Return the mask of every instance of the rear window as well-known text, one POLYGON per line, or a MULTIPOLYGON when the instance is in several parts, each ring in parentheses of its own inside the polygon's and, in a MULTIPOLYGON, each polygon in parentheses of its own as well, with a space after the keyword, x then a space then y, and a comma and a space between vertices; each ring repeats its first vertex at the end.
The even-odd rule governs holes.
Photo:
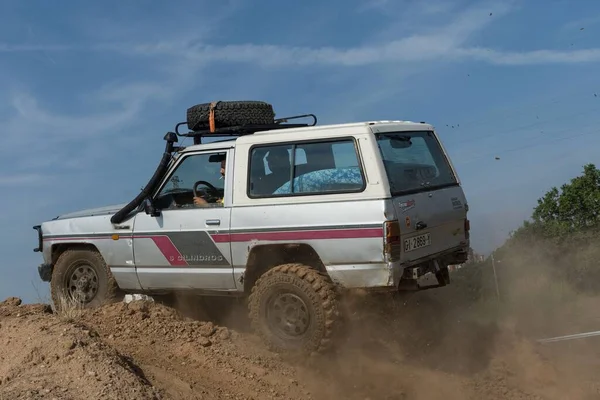
POLYGON ((447 160, 442 151, 438 141, 432 131, 417 131, 415 132, 388 132, 375 134, 385 167, 389 182, 392 195, 423 190, 428 190, 456 184, 457 180, 453 173, 447 160))

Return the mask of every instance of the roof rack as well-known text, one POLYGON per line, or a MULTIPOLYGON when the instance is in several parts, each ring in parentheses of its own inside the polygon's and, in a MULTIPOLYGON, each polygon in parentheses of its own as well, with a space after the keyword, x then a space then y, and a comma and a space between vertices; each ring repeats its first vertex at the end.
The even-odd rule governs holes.
POLYGON ((313 114, 304 114, 285 118, 275 119, 273 124, 262 124, 258 125, 252 124, 230 127, 218 128, 211 132, 209 129, 204 130, 192 131, 185 133, 180 133, 179 130, 180 126, 187 125, 187 122, 180 122, 175 127, 175 133, 181 137, 192 137, 194 140, 194 144, 202 144, 202 137, 236 137, 254 134, 255 133, 261 131, 296 128, 314 126, 317 124, 317 117, 313 114), (295 119, 305 118, 308 117, 313 117, 313 124, 303 123, 288 124, 287 121, 295 119))

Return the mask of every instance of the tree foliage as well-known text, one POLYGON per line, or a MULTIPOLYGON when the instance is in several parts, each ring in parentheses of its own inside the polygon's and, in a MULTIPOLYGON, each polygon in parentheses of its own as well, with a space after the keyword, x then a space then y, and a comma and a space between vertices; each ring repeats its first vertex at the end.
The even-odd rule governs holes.
MULTIPOLYGON (((563 184, 559 189, 555 187, 551 188, 543 197, 539 199, 532 215, 533 223, 538 228, 544 228, 541 233, 548 237, 560 236, 571 233, 585 231, 597 227, 600 221, 600 172, 593 163, 584 166, 583 174, 574 178, 568 183, 563 184)), ((531 228, 530 223, 524 226, 531 228)))
MULTIPOLYGON (((552 188, 539 198, 530 218, 511 234, 504 244, 494 251, 494 259, 503 261, 497 273, 504 275, 508 273, 515 277, 533 269, 557 282, 568 282, 578 290, 596 293, 600 292, 600 246, 596 245, 600 240, 600 170, 592 163, 584 165, 582 173, 561 186, 552 188)), ((489 258, 485 262, 472 266, 486 269, 490 262, 489 258)), ((511 279, 499 277, 500 281, 511 281, 511 279)))

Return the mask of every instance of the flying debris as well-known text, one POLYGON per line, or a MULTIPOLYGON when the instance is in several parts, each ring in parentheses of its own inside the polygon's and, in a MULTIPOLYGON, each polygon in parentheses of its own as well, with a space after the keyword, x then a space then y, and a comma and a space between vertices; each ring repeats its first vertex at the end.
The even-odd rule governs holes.
POLYGON ((500 157, 496 156, 495 159, 496 160, 500 160, 500 157))

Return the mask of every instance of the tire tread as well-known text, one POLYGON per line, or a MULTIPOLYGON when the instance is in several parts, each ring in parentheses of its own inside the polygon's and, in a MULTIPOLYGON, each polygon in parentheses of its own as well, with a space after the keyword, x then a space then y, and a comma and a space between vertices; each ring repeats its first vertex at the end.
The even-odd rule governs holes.
POLYGON ((101 270, 96 273, 104 273, 106 278, 107 286, 106 295, 103 300, 102 305, 122 300, 123 294, 119 288, 117 282, 101 254, 99 252, 85 249, 66 249, 59 257, 54 268, 53 275, 51 282, 51 298, 57 310, 60 304, 60 295, 62 293, 62 275, 70 264, 65 264, 68 259, 75 256, 79 253, 91 261, 101 266, 101 270), (54 277, 61 277, 58 280, 54 277))
POLYGON ((311 341, 306 344, 304 349, 310 352, 323 353, 332 348, 334 336, 339 326, 340 316, 337 293, 334 284, 327 275, 305 265, 297 263, 278 265, 264 273, 256 282, 252 288, 249 298, 249 311, 252 328, 271 349, 278 351, 286 351, 272 341, 269 335, 265 334, 261 328, 260 314, 260 301, 262 293, 269 288, 262 283, 274 279, 289 282, 286 278, 300 279, 308 283, 314 292, 305 294, 314 301, 319 303, 323 309, 324 321, 320 338, 317 342, 311 341))
MULTIPOLYGON (((216 104, 214 109, 215 115, 215 123, 217 127, 229 127, 253 124, 259 125, 268 124, 273 124, 275 115, 272 105, 268 103, 260 101, 221 101, 216 104)), ((203 103, 188 108, 187 113, 187 124, 189 129, 193 131, 203 130, 209 128, 209 119, 210 103, 203 103)))

